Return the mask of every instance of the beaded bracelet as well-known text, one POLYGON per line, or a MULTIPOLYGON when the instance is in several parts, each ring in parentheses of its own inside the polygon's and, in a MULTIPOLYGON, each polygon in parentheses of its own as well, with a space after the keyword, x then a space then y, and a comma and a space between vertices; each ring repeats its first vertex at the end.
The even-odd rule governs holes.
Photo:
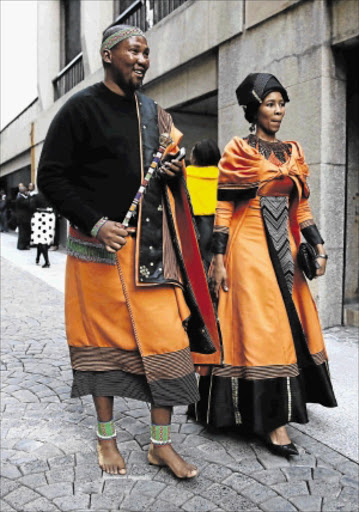
POLYGON ((106 217, 101 217, 96 223, 91 230, 91 232, 90 232, 92 237, 97 238, 98 233, 103 226, 109 219, 106 217))

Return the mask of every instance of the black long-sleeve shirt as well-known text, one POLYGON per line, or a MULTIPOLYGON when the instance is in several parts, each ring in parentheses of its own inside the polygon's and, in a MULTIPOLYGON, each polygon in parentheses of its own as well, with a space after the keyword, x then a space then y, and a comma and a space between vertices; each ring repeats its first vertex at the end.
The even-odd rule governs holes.
POLYGON ((105 216, 112 220, 122 221, 140 184, 141 176, 140 164, 139 129, 134 98, 128 99, 113 93, 101 82, 87 88, 72 96, 59 111, 51 123, 42 152, 38 172, 38 186, 56 209, 84 232, 89 233, 94 225, 101 217, 105 216))

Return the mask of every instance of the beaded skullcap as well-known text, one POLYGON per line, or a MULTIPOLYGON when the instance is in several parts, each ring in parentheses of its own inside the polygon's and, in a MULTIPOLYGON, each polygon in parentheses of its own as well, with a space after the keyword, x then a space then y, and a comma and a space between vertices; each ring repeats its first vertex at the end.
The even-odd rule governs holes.
POLYGON ((107 38, 104 41, 101 46, 101 52, 105 50, 109 50, 122 41, 130 37, 137 36, 145 37, 144 32, 140 28, 136 27, 127 27, 122 29, 121 29, 116 32, 112 34, 107 38))

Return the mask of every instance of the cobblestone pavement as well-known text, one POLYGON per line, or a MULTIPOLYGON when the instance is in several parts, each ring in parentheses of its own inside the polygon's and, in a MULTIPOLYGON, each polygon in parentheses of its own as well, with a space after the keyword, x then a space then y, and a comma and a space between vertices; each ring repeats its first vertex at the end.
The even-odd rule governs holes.
MULTIPOLYGON (((193 481, 178 481, 164 468, 147 465, 149 411, 146 405, 136 401, 117 398, 115 402, 115 418, 118 429, 119 446, 127 461, 129 473, 125 476, 110 476, 102 473, 96 462, 94 425, 95 417, 91 399, 75 400, 70 398, 71 372, 64 332, 63 294, 6 260, 2 260, 2 360, 1 367, 2 389, 1 403, 2 417, 1 512, 100 511, 214 512, 229 511, 272 512, 309 511, 358 511, 358 467, 356 463, 294 427, 290 427, 290 435, 299 448, 300 456, 288 461, 270 454, 257 439, 233 433, 214 433, 187 419, 183 407, 175 408, 173 419, 173 440, 180 454, 199 465, 200 475, 193 481)), ((356 338, 355 330, 343 329, 343 335, 356 338)), ((327 330, 327 335, 339 337, 341 330, 327 330)))

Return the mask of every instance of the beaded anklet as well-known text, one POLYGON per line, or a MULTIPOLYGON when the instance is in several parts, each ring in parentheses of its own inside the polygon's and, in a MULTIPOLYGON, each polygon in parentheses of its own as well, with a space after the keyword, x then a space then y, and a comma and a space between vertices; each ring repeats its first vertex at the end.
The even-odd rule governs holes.
POLYGON ((160 425, 152 424, 151 427, 151 441, 153 445, 164 445, 171 444, 171 425, 160 425))
POLYGON ((112 420, 108 422, 102 422, 98 421, 97 435, 99 439, 103 440, 107 440, 112 439, 116 437, 116 429, 113 420, 112 420))

